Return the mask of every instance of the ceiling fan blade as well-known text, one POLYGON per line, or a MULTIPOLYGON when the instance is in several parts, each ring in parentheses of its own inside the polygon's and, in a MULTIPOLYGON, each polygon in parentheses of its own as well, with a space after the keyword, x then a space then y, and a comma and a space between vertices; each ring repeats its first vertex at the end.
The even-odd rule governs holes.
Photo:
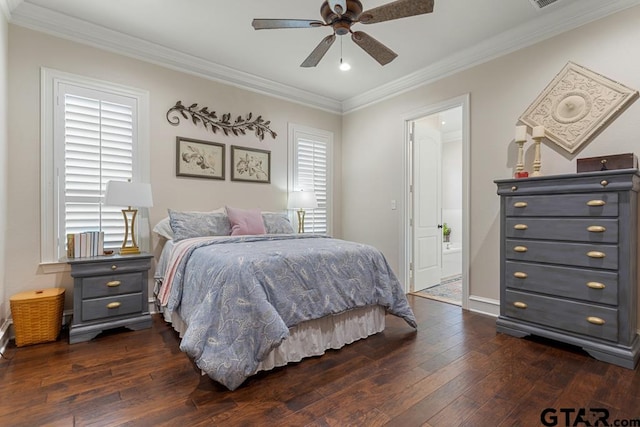
POLYGON ((397 56, 397 54, 387 47, 369 35, 361 31, 356 31, 352 33, 352 40, 383 66, 394 60, 397 56))
POLYGON ((313 28, 322 26, 326 25, 323 22, 316 20, 288 19, 255 19, 252 21, 252 25, 256 30, 267 29, 275 29, 298 28, 313 28))
POLYGON ((301 67, 315 67, 323 57, 329 49, 334 42, 336 38, 336 34, 331 34, 323 39, 301 65, 301 67))
POLYGON ((347 9, 346 0, 327 0, 328 3, 330 8, 333 12, 339 16, 341 16, 347 9))
POLYGON ((434 6, 434 0, 398 0, 363 12, 359 19, 360 22, 364 24, 370 24, 392 20, 433 12, 434 6))

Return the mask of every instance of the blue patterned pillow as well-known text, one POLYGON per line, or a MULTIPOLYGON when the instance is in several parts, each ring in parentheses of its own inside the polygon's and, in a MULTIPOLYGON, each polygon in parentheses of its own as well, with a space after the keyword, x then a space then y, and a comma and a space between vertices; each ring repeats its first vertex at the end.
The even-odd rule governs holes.
POLYGON ((268 234, 293 234, 294 232, 293 228, 286 214, 280 213, 263 213, 262 215, 265 226, 266 232, 268 234))
POLYGON ((228 236, 231 232, 231 227, 226 213, 208 212, 182 212, 169 209, 170 224, 174 235, 174 241, 197 237, 216 236, 228 236))

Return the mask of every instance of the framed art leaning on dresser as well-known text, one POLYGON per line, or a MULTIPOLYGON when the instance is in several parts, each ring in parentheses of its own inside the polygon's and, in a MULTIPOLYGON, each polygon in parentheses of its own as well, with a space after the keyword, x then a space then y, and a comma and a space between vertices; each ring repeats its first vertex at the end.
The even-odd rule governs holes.
POLYGON ((640 179, 637 169, 618 170, 517 179, 496 180, 501 212, 500 275, 500 315, 497 321, 497 331, 520 337, 536 335, 581 347, 596 359, 634 370, 640 355, 640 338, 637 333, 638 263, 638 195, 640 179))

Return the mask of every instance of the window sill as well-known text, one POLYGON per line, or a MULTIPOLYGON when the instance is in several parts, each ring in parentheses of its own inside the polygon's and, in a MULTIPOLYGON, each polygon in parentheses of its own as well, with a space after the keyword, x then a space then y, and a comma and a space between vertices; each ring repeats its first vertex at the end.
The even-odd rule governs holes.
POLYGON ((66 272, 70 272, 70 265, 65 262, 44 262, 40 263, 39 267, 42 273, 47 274, 53 274, 66 272))

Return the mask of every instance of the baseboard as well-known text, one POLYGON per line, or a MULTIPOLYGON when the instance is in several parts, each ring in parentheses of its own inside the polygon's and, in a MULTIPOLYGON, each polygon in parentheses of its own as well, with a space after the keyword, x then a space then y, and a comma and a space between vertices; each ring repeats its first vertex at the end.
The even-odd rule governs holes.
POLYGON ((487 315, 493 317, 498 317, 500 313, 500 301, 488 298, 470 295, 468 299, 468 309, 473 312, 480 314, 487 315))

